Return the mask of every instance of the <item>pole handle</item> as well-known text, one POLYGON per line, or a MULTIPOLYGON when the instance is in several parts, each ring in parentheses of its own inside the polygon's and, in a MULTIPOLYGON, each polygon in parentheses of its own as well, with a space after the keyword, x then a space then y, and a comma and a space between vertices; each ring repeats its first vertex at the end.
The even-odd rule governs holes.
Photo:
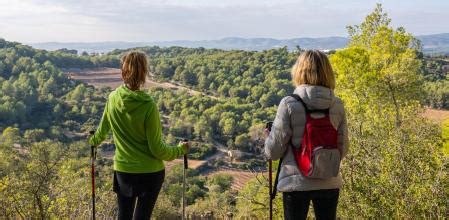
MULTIPOLYGON (((96 151, 95 146, 91 145, 91 159, 96 159, 96 151)), ((89 135, 91 135, 91 136, 95 134, 95 131, 91 130, 90 132, 89 130, 89 135)))
MULTIPOLYGON (((187 154, 184 154, 183 156, 184 164, 184 168, 187 169, 188 169, 188 159, 187 154)), ((183 139, 183 142, 188 142, 188 140, 187 139, 183 139)))
POLYGON ((183 156, 184 160, 184 168, 187 169, 188 169, 188 159, 186 154, 183 156))

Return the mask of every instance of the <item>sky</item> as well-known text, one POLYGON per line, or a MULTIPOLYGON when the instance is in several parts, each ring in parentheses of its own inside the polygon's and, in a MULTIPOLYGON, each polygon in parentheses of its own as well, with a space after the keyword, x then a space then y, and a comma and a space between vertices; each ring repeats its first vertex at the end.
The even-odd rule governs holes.
POLYGON ((0 37, 8 40, 28 43, 45 42, 85 42, 118 41, 140 42, 182 40, 210 40, 228 37, 242 37, 246 38, 261 37, 284 39, 307 37, 346 36, 346 26, 362 23, 364 17, 375 8, 376 3, 382 3, 384 9, 392 19, 392 26, 404 26, 408 32, 418 35, 449 32, 449 0, 149 0, 145 1, 131 0, 0 0, 0 37))

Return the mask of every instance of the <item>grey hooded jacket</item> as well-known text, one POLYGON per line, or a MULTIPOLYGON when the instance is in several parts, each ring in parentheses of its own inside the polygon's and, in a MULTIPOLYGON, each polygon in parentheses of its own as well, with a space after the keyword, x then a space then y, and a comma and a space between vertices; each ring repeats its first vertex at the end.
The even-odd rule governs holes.
MULTIPOLYGON (((334 189, 342 187, 342 179, 340 174, 336 177, 325 179, 315 179, 304 177, 300 172, 296 164, 292 149, 291 142, 295 146, 300 146, 306 121, 305 110, 302 104, 292 97, 288 96, 281 100, 277 112, 271 131, 265 142, 265 154, 270 159, 276 160, 283 157, 277 190, 281 192, 301 191, 305 191, 325 189, 334 189)), ((337 129, 338 135, 338 146, 343 158, 346 154, 348 150, 348 138, 347 125, 343 103, 339 98, 335 97, 333 91, 326 87, 309 85, 300 85, 295 89, 294 93, 300 96, 306 104, 309 109, 329 109, 331 123, 337 129)))

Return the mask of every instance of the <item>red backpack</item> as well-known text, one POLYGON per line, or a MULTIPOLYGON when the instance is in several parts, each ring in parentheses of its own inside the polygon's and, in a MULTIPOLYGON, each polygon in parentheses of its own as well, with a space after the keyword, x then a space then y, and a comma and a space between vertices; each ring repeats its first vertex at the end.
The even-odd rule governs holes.
MULTIPOLYGON (((291 96, 301 103, 304 107, 306 115, 306 121, 301 146, 295 147, 292 143, 293 152, 298 168, 302 175, 309 178, 319 178, 323 179, 338 176, 341 158, 340 151, 337 146, 337 139, 338 135, 337 131, 333 126, 330 120, 329 109, 317 110, 309 110, 303 100, 297 94, 292 94, 291 96), (324 114, 324 117, 315 118, 311 115, 315 113, 319 113, 324 114)), ((281 157, 279 163, 273 189, 270 194, 270 199, 272 200, 276 197, 277 187, 283 157, 281 157)))
POLYGON ((296 94, 290 95, 300 102, 301 102, 304 107, 306 115, 306 121, 301 146, 297 147, 292 144, 293 148, 293 153, 299 169, 304 176, 311 178, 328 178, 337 176, 339 171, 341 157, 340 152, 337 146, 337 131, 333 126, 330 120, 329 113, 329 109, 317 110, 309 110, 303 100, 296 94), (315 113, 319 113, 324 114, 325 117, 315 118, 311 115, 315 113))

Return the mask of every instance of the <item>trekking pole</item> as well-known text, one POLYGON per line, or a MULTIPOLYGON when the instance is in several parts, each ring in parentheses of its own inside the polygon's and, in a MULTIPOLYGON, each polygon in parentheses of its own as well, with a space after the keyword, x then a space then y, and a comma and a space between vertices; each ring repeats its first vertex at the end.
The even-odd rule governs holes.
MULTIPOLYGON (((95 220, 96 213, 95 208, 95 164, 96 154, 96 150, 95 146, 91 146, 91 177, 92 195, 91 193, 92 201, 92 219, 95 220)), ((93 131, 90 131, 90 135, 92 135, 96 132, 93 131)))
MULTIPOLYGON (((272 220, 273 218, 273 201, 274 197, 273 193, 277 192, 274 190, 272 191, 273 186, 272 175, 272 161, 270 158, 268 161, 269 178, 268 176, 269 184, 269 219, 272 220)), ((271 128, 273 124, 273 122, 267 122, 265 126, 265 130, 269 132, 271 131, 271 128)))
MULTIPOLYGON (((186 202, 185 194, 186 190, 186 172, 188 168, 188 161, 187 154, 184 154, 183 159, 184 164, 183 169, 183 183, 182 200, 182 220, 185 220, 186 218, 185 212, 186 202)), ((189 140, 185 139, 182 141, 186 142, 189 140)))
POLYGON ((269 182, 269 214, 269 219, 272 220, 273 218, 273 202, 272 187, 273 189, 272 182, 272 161, 270 158, 269 163, 269 178, 268 176, 269 182))

